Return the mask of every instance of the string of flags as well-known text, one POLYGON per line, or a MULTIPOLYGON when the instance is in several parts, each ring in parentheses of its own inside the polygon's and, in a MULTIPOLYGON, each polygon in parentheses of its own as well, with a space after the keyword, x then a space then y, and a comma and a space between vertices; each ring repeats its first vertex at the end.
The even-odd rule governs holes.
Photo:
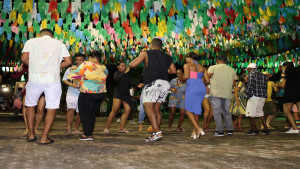
POLYGON ((60 1, 54 0, 25 0, 5 0, 0 2, 0 41, 1 51, 0 62, 4 65, 13 65, 19 63, 22 48, 28 39, 35 37, 39 34, 41 29, 48 28, 54 31, 54 37, 65 43, 72 55, 78 52, 86 53, 92 50, 101 50, 104 56, 102 62, 111 63, 121 60, 129 62, 137 56, 142 51, 147 49, 152 39, 158 37, 162 39, 164 43, 163 49, 172 56, 175 63, 183 64, 185 54, 190 51, 194 51, 202 56, 201 63, 205 65, 215 64, 215 58, 220 52, 224 52, 228 56, 230 65, 239 71, 251 62, 255 62, 261 67, 276 72, 283 61, 289 60, 299 64, 300 47, 300 15, 299 10, 300 0, 85 0, 64 0, 60 1), (128 55, 121 55, 122 51, 126 51, 128 55))

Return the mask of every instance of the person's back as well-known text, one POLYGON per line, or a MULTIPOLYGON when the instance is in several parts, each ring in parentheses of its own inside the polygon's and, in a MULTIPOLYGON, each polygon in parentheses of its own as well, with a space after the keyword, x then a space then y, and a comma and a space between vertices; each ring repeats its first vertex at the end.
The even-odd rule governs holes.
POLYGON ((213 66, 212 66, 208 69, 208 73, 213 73, 210 84, 211 86, 210 95, 214 97, 218 97, 222 98, 231 99, 232 97, 232 93, 233 83, 236 78, 236 73, 234 69, 225 64, 218 64, 213 66))
POLYGON ((145 68, 144 73, 143 80, 145 84, 148 84, 158 79, 164 80, 168 81, 168 70, 173 61, 171 57, 162 51, 157 49, 154 49, 147 51, 148 63, 145 68))
POLYGON ((62 61, 64 56, 68 56, 69 54, 64 44, 61 42, 49 36, 46 35, 44 36, 32 39, 27 41, 24 47, 23 52, 29 52, 30 50, 29 57, 29 81, 30 81, 41 84, 52 83, 60 82, 60 65, 62 61))
POLYGON ((249 73, 249 79, 252 79, 249 82, 249 84, 247 92, 247 98, 254 97, 252 96, 263 98, 267 98, 267 93, 268 81, 267 76, 256 70, 254 70, 249 73))

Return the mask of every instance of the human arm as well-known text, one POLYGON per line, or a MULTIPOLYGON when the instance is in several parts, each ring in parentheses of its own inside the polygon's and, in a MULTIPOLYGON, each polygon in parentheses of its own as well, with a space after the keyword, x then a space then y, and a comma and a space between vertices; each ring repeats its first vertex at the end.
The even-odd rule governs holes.
MULTIPOLYGON (((280 88, 284 89, 285 88, 286 80, 285 78, 282 78, 282 81, 277 84, 274 84, 273 87, 276 88, 280 88)), ((278 89, 278 91, 279 91, 279 90, 278 89)))
POLYGON ((204 84, 207 85, 210 83, 210 78, 206 70, 204 72, 204 82, 205 80, 204 84))
POLYGON ((176 70, 177 71, 174 63, 172 61, 172 63, 169 68, 168 71, 169 74, 176 74, 176 70))
POLYGON ((184 68, 184 73, 181 79, 182 80, 188 80, 190 75, 190 69, 188 64, 185 64, 183 68, 184 68))
POLYGON ((130 63, 129 62, 129 67, 134 68, 144 61, 146 59, 147 53, 146 52, 142 52, 141 54, 130 63))
POLYGON ((238 96, 238 92, 239 92, 241 88, 239 83, 239 87, 238 85, 234 90, 234 96, 236 100, 236 104, 238 108, 240 105, 240 101, 238 96))
POLYGON ((79 86, 79 84, 77 83, 72 83, 66 80, 62 80, 64 81, 62 82, 68 86, 70 86, 74 88, 78 88, 79 86))
POLYGON ((252 91, 254 87, 255 83, 254 75, 255 77, 255 75, 250 73, 249 76, 247 84, 248 82, 248 86, 246 92, 246 97, 248 98, 252 97, 252 91))
POLYGON ((21 56, 21 61, 24 63, 22 64, 28 65, 29 63, 29 52, 23 52, 21 56))
POLYGON ((64 59, 60 66, 60 68, 64 68, 67 67, 72 64, 72 59, 69 55, 69 57, 64 57, 64 59))

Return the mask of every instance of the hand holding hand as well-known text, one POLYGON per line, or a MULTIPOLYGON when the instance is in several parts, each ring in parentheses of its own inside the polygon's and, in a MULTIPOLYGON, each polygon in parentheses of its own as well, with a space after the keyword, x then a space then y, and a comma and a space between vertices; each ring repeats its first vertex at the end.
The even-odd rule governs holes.
POLYGON ((128 66, 125 71, 125 73, 128 73, 130 71, 130 67, 128 66))

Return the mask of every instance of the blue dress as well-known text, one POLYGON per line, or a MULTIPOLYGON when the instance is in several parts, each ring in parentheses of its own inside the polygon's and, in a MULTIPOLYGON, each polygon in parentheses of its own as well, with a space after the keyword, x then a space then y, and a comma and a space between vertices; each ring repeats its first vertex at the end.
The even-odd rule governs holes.
MULTIPOLYGON (((187 84, 185 98, 185 108, 186 110, 195 114, 200 115, 202 114, 202 102, 204 98, 206 92, 206 88, 202 80, 204 73, 202 73, 190 71, 190 77, 187 81, 187 84)), ((197 69, 198 68, 198 64, 196 61, 197 65, 197 69)))

